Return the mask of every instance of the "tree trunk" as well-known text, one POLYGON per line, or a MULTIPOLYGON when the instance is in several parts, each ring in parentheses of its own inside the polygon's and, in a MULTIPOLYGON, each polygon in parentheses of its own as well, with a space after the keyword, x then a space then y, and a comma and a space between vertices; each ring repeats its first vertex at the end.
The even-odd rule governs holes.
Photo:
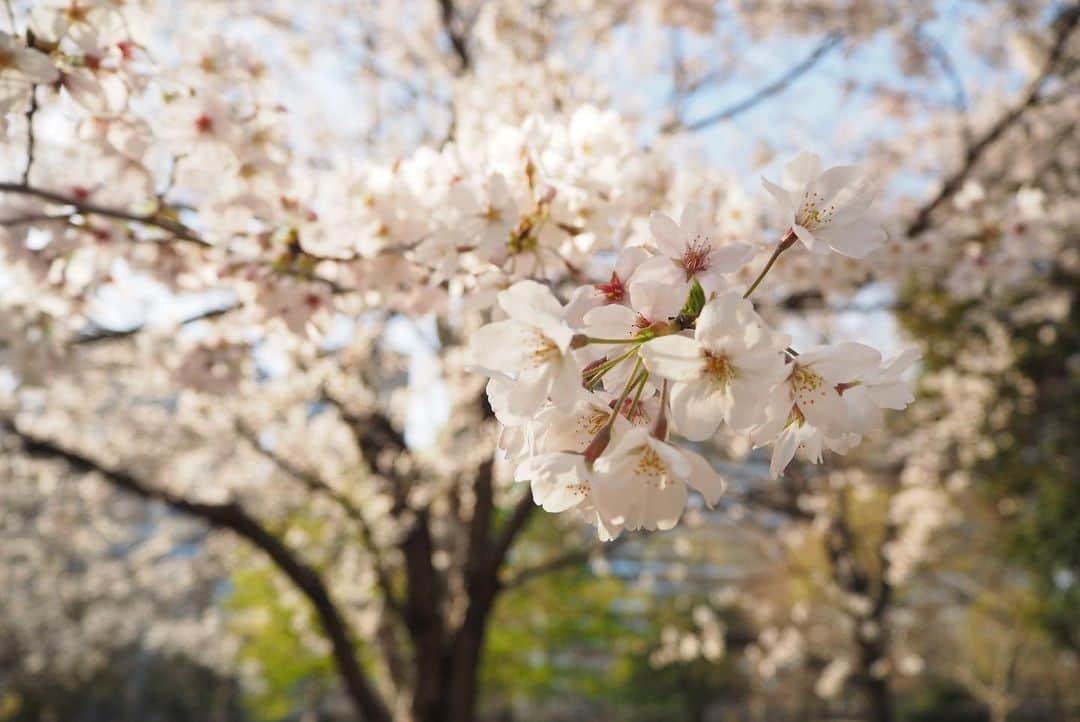
POLYGON ((888 677, 878 678, 870 677, 866 680, 865 687, 869 704, 868 719, 872 722, 893 722, 894 717, 893 711, 891 687, 888 677))
POLYGON ((475 591, 464 621, 459 631, 446 667, 446 685, 447 693, 445 722, 475 722, 480 668, 490 613, 494 605, 496 590, 494 584, 475 591))

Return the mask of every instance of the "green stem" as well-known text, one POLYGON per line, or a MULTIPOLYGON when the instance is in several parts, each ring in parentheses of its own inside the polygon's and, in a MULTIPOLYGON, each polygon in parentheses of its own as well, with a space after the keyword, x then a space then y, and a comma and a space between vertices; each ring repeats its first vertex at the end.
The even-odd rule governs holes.
POLYGON ((629 419, 633 414, 638 405, 645 386, 646 385, 650 375, 647 369, 640 377, 635 395, 631 405, 626 414, 629 419))
POLYGON ((643 362, 642 358, 638 355, 633 369, 630 374, 620 396, 616 402, 611 415, 606 426, 612 426, 622 409, 622 407, 632 388, 637 384, 639 372, 642 370, 643 362))
POLYGON ((585 379, 586 386, 589 390, 609 372, 613 368, 631 356, 637 353, 638 349, 635 345, 635 347, 615 358, 597 367, 587 374, 587 379, 585 379))
POLYGON ((587 337, 587 344, 629 344, 641 342, 641 338, 615 339, 591 337, 587 337))
POLYGON ((783 236, 762 270, 750 286, 743 295, 744 300, 749 298, 762 282, 781 254, 796 242, 797 237, 793 231, 789 229, 783 236))
POLYGON ((667 441, 668 429, 667 410, 669 395, 669 381, 665 378, 662 382, 661 389, 660 410, 657 418, 651 431, 652 436, 662 441, 667 441))

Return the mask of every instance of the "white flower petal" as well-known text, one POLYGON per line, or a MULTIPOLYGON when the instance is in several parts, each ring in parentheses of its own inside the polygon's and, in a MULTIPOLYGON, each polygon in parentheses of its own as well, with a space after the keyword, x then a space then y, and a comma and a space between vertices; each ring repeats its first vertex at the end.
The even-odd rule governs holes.
POLYGON ((702 494, 708 506, 713 507, 726 490, 726 483, 722 476, 716 472, 705 458, 689 450, 684 450, 683 454, 689 462, 692 470, 687 483, 702 494))
POLYGON ((784 167, 782 175, 782 185, 790 191, 797 191, 800 195, 821 173, 822 165, 820 157, 815 154, 804 151, 784 167))
POLYGON ((558 513, 580 505, 588 498, 591 488, 588 471, 585 466, 583 456, 565 453, 553 453, 536 456, 526 460, 519 465, 515 473, 515 481, 531 481, 534 502, 549 512, 558 513))
POLYGON ((679 434, 692 441, 702 441, 712 436, 717 430, 723 419, 726 405, 722 399, 722 394, 715 393, 708 382, 699 379, 696 383, 676 383, 671 390, 670 406, 672 417, 679 434))
POLYGON ((740 243, 730 243, 714 247, 709 256, 709 268, 725 274, 734 273, 744 266, 755 254, 754 249, 748 245, 740 243))
POLYGON ((535 334, 530 327, 515 320, 504 320, 488 324, 476 330, 470 341, 469 364, 477 367, 479 372, 489 376, 499 373, 515 377, 525 364, 531 351, 528 341, 535 334))
POLYGON ((819 243, 813 234, 806 228, 795 223, 792 228, 799 240, 810 250, 819 254, 827 254, 828 248, 826 244, 819 243))
POLYGON ((31 83, 51 84, 59 78, 59 73, 48 56, 32 48, 20 48, 14 52, 14 64, 26 77, 31 83))
POLYGON ((665 214, 654 211, 650 216, 650 228, 658 249, 665 256, 676 258, 682 255, 685 245, 679 226, 675 221, 665 214))
POLYGON ((680 218, 679 224, 684 248, 687 240, 690 240, 702 236, 708 235, 705 227, 706 215, 701 205, 696 202, 690 202, 685 206, 680 218))
POLYGON ((800 365, 810 365, 815 372, 823 376, 830 385, 853 382, 873 373, 879 368, 881 360, 880 351, 867 345, 855 342, 842 342, 834 345, 811 350, 809 358, 805 358, 806 353, 797 360, 800 365))
POLYGON ((688 494, 685 484, 678 482, 665 484, 661 488, 646 487, 644 498, 644 509, 646 516, 642 521, 641 526, 646 529, 669 530, 676 526, 686 506, 688 494))
POLYGON ((798 431, 797 427, 791 425, 781 433, 774 446, 770 464, 770 474, 774 479, 779 477, 793 458, 799 444, 798 431))
POLYGON ((707 302, 699 315, 695 325, 695 338, 705 347, 716 351, 721 350, 723 342, 727 339, 742 335, 744 328, 739 319, 739 312, 753 312, 753 307, 749 300, 743 299, 739 293, 730 292, 721 295, 707 302))
POLYGON ((777 201, 780 205, 787 223, 790 222, 794 217, 796 209, 796 199, 791 196, 788 191, 762 177, 762 182, 765 188, 777 201))
POLYGON ((691 285, 680 266, 663 256, 656 256, 642 263, 632 277, 629 286, 630 303, 635 310, 650 320, 663 320, 678 313, 685 301, 691 285))
POLYGON ((552 403, 561 408, 571 408, 584 392, 579 367, 569 358, 564 358, 561 363, 557 364, 552 374, 551 383, 548 394, 552 403))
POLYGON ((647 370, 656 375, 676 381, 692 381, 699 378, 704 368, 704 360, 699 343, 694 339, 679 335, 670 335, 653 339, 642 345, 640 353, 647 370))
POLYGON ((818 239, 824 242, 835 251, 843 255, 853 258, 863 258, 886 242, 887 237, 883 228, 862 223, 853 223, 848 225, 838 226, 830 224, 821 228, 817 231, 818 239))
POLYGON ((553 318, 561 318, 562 306, 548 287, 533 280, 522 280, 498 294, 498 302, 505 312, 513 319, 536 326, 547 323, 553 318))

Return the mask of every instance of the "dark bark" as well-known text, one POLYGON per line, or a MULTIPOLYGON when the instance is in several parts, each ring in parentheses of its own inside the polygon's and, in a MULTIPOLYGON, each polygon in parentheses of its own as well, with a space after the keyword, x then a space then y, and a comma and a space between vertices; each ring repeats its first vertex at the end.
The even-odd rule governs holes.
POLYGON ((463 73, 469 70, 471 66, 471 57, 467 43, 466 32, 458 27, 458 20, 454 0, 439 0, 441 20, 445 31, 460 65, 459 72, 463 73))
POLYGON ((523 526, 524 522, 495 543, 492 526, 494 513, 493 460, 488 460, 478 469, 473 481, 474 508, 470 523, 464 570, 466 591, 468 600, 465 617, 460 628, 454 634, 443 662, 447 696, 446 722, 473 722, 476 709, 479 671, 488 622, 498 591, 498 571, 505 554, 517 533, 523 526))
POLYGON ((439 722, 446 704, 442 657, 445 636, 442 606, 443 593, 441 577, 437 574, 432 561, 434 549, 426 512, 417 512, 415 523, 400 547, 406 559, 407 595, 405 603, 406 626, 412 643, 415 674, 415 685, 412 703, 413 714, 416 722, 439 722))
POLYGON ((871 677, 864 680, 863 685, 868 704, 868 721, 873 722, 893 722, 894 718, 893 710, 891 685, 887 675, 879 678, 871 677))
POLYGON ((858 561, 855 537, 849 523, 847 498, 845 492, 839 492, 837 499, 837 510, 826 536, 826 548, 833 577, 837 586, 849 593, 869 599, 871 606, 866 618, 856 618, 855 640, 858 651, 858 670, 853 681, 861 688, 867 705, 867 714, 869 722, 892 722, 894 718, 893 697, 888 672, 875 671, 875 667, 879 660, 888 659, 889 645, 888 613, 892 599, 892 587, 888 580, 889 563, 884 551, 896 535, 896 526, 890 523, 886 525, 883 536, 877 546, 878 567, 876 584, 872 584, 870 571, 862 567, 858 561))

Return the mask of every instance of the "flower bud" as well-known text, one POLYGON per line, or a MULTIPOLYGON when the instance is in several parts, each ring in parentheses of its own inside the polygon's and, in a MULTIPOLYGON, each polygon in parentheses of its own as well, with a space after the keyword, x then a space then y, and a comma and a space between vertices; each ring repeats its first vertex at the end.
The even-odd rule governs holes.
POLYGON ((602 454, 610 442, 611 438, 611 430, 612 424, 608 423, 603 426, 600 431, 596 434, 583 453, 587 464, 590 465, 602 454))

